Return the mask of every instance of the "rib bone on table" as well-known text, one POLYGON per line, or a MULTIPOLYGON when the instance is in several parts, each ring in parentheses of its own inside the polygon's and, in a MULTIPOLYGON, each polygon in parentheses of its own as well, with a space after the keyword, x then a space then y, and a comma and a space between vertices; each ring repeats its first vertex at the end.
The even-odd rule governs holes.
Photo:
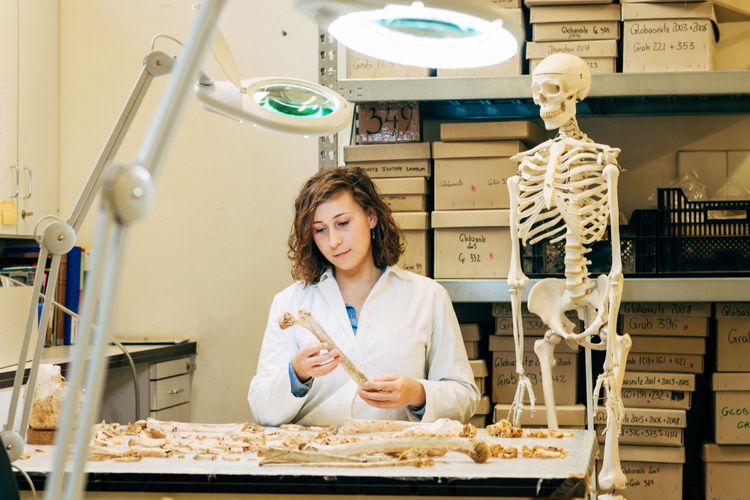
MULTIPOLYGON (((312 316, 310 312, 304 309, 300 309, 296 318, 290 313, 284 313, 278 322, 281 329, 286 329, 294 325, 300 326, 308 330, 321 342, 328 344, 330 349, 336 349, 338 348, 333 340, 316 320, 312 316)), ((339 348, 340 356, 340 363, 349 376, 354 380, 356 384, 360 387, 367 381, 367 378, 339 348)))

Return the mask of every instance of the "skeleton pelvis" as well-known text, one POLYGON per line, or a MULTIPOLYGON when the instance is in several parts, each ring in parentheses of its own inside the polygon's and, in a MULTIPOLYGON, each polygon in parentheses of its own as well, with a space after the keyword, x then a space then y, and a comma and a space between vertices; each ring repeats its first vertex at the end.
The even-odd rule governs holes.
POLYGON ((570 300, 570 296, 567 292, 565 280, 554 278, 543 279, 533 286, 529 293, 528 304, 529 311, 535 314, 554 332, 561 336, 573 333, 574 325, 564 314, 568 311, 592 306, 599 313, 604 310, 603 301, 607 300, 607 275, 597 276, 596 285, 584 297, 574 302, 570 300))
POLYGON ((559 335, 569 334, 573 332, 574 325, 565 315, 565 306, 564 302, 565 288, 565 284, 564 280, 552 278, 546 278, 534 285, 530 292, 528 300, 528 307, 529 311, 535 314, 551 329, 559 335))

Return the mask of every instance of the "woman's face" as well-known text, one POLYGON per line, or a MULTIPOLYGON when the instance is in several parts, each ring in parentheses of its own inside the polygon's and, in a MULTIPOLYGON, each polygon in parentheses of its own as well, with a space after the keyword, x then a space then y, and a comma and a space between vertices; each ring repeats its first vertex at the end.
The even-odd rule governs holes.
POLYGON ((313 233, 315 243, 322 254, 334 267, 338 273, 351 273, 355 274, 366 266, 373 266, 373 259, 371 241, 371 230, 377 224, 377 216, 373 213, 369 214, 354 200, 350 191, 343 189, 338 191, 327 200, 323 202, 316 208, 313 218, 313 233))

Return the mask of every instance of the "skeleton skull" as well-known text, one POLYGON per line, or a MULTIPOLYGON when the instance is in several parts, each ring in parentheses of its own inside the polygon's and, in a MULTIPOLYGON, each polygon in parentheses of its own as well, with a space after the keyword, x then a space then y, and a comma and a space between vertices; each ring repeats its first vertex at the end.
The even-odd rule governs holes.
POLYGON ((553 54, 542 60, 534 70, 532 78, 532 91, 534 103, 540 106, 540 115, 544 122, 547 130, 557 129, 566 124, 576 113, 576 102, 584 99, 588 94, 591 84, 591 75, 587 64, 579 57, 568 54, 553 54))

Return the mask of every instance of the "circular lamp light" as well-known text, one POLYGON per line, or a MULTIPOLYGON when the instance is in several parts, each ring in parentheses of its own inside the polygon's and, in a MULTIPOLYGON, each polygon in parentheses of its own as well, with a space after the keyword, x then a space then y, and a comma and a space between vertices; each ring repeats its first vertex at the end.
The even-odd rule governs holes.
POLYGON ((327 27, 332 36, 351 49, 369 56, 402 64, 435 68, 463 68, 485 66, 499 63, 515 55, 518 50, 518 41, 504 26, 501 19, 490 21, 476 16, 445 9, 426 7, 420 2, 415 2, 410 5, 388 5, 381 9, 350 12, 337 17, 327 27))
POLYGON ((196 94, 207 109, 242 122, 249 122, 265 129, 300 134, 325 135, 337 132, 347 127, 352 117, 351 105, 341 95, 326 87, 309 81, 287 78, 278 78, 269 77, 242 81, 241 90, 228 81, 201 82, 196 85, 196 94))

